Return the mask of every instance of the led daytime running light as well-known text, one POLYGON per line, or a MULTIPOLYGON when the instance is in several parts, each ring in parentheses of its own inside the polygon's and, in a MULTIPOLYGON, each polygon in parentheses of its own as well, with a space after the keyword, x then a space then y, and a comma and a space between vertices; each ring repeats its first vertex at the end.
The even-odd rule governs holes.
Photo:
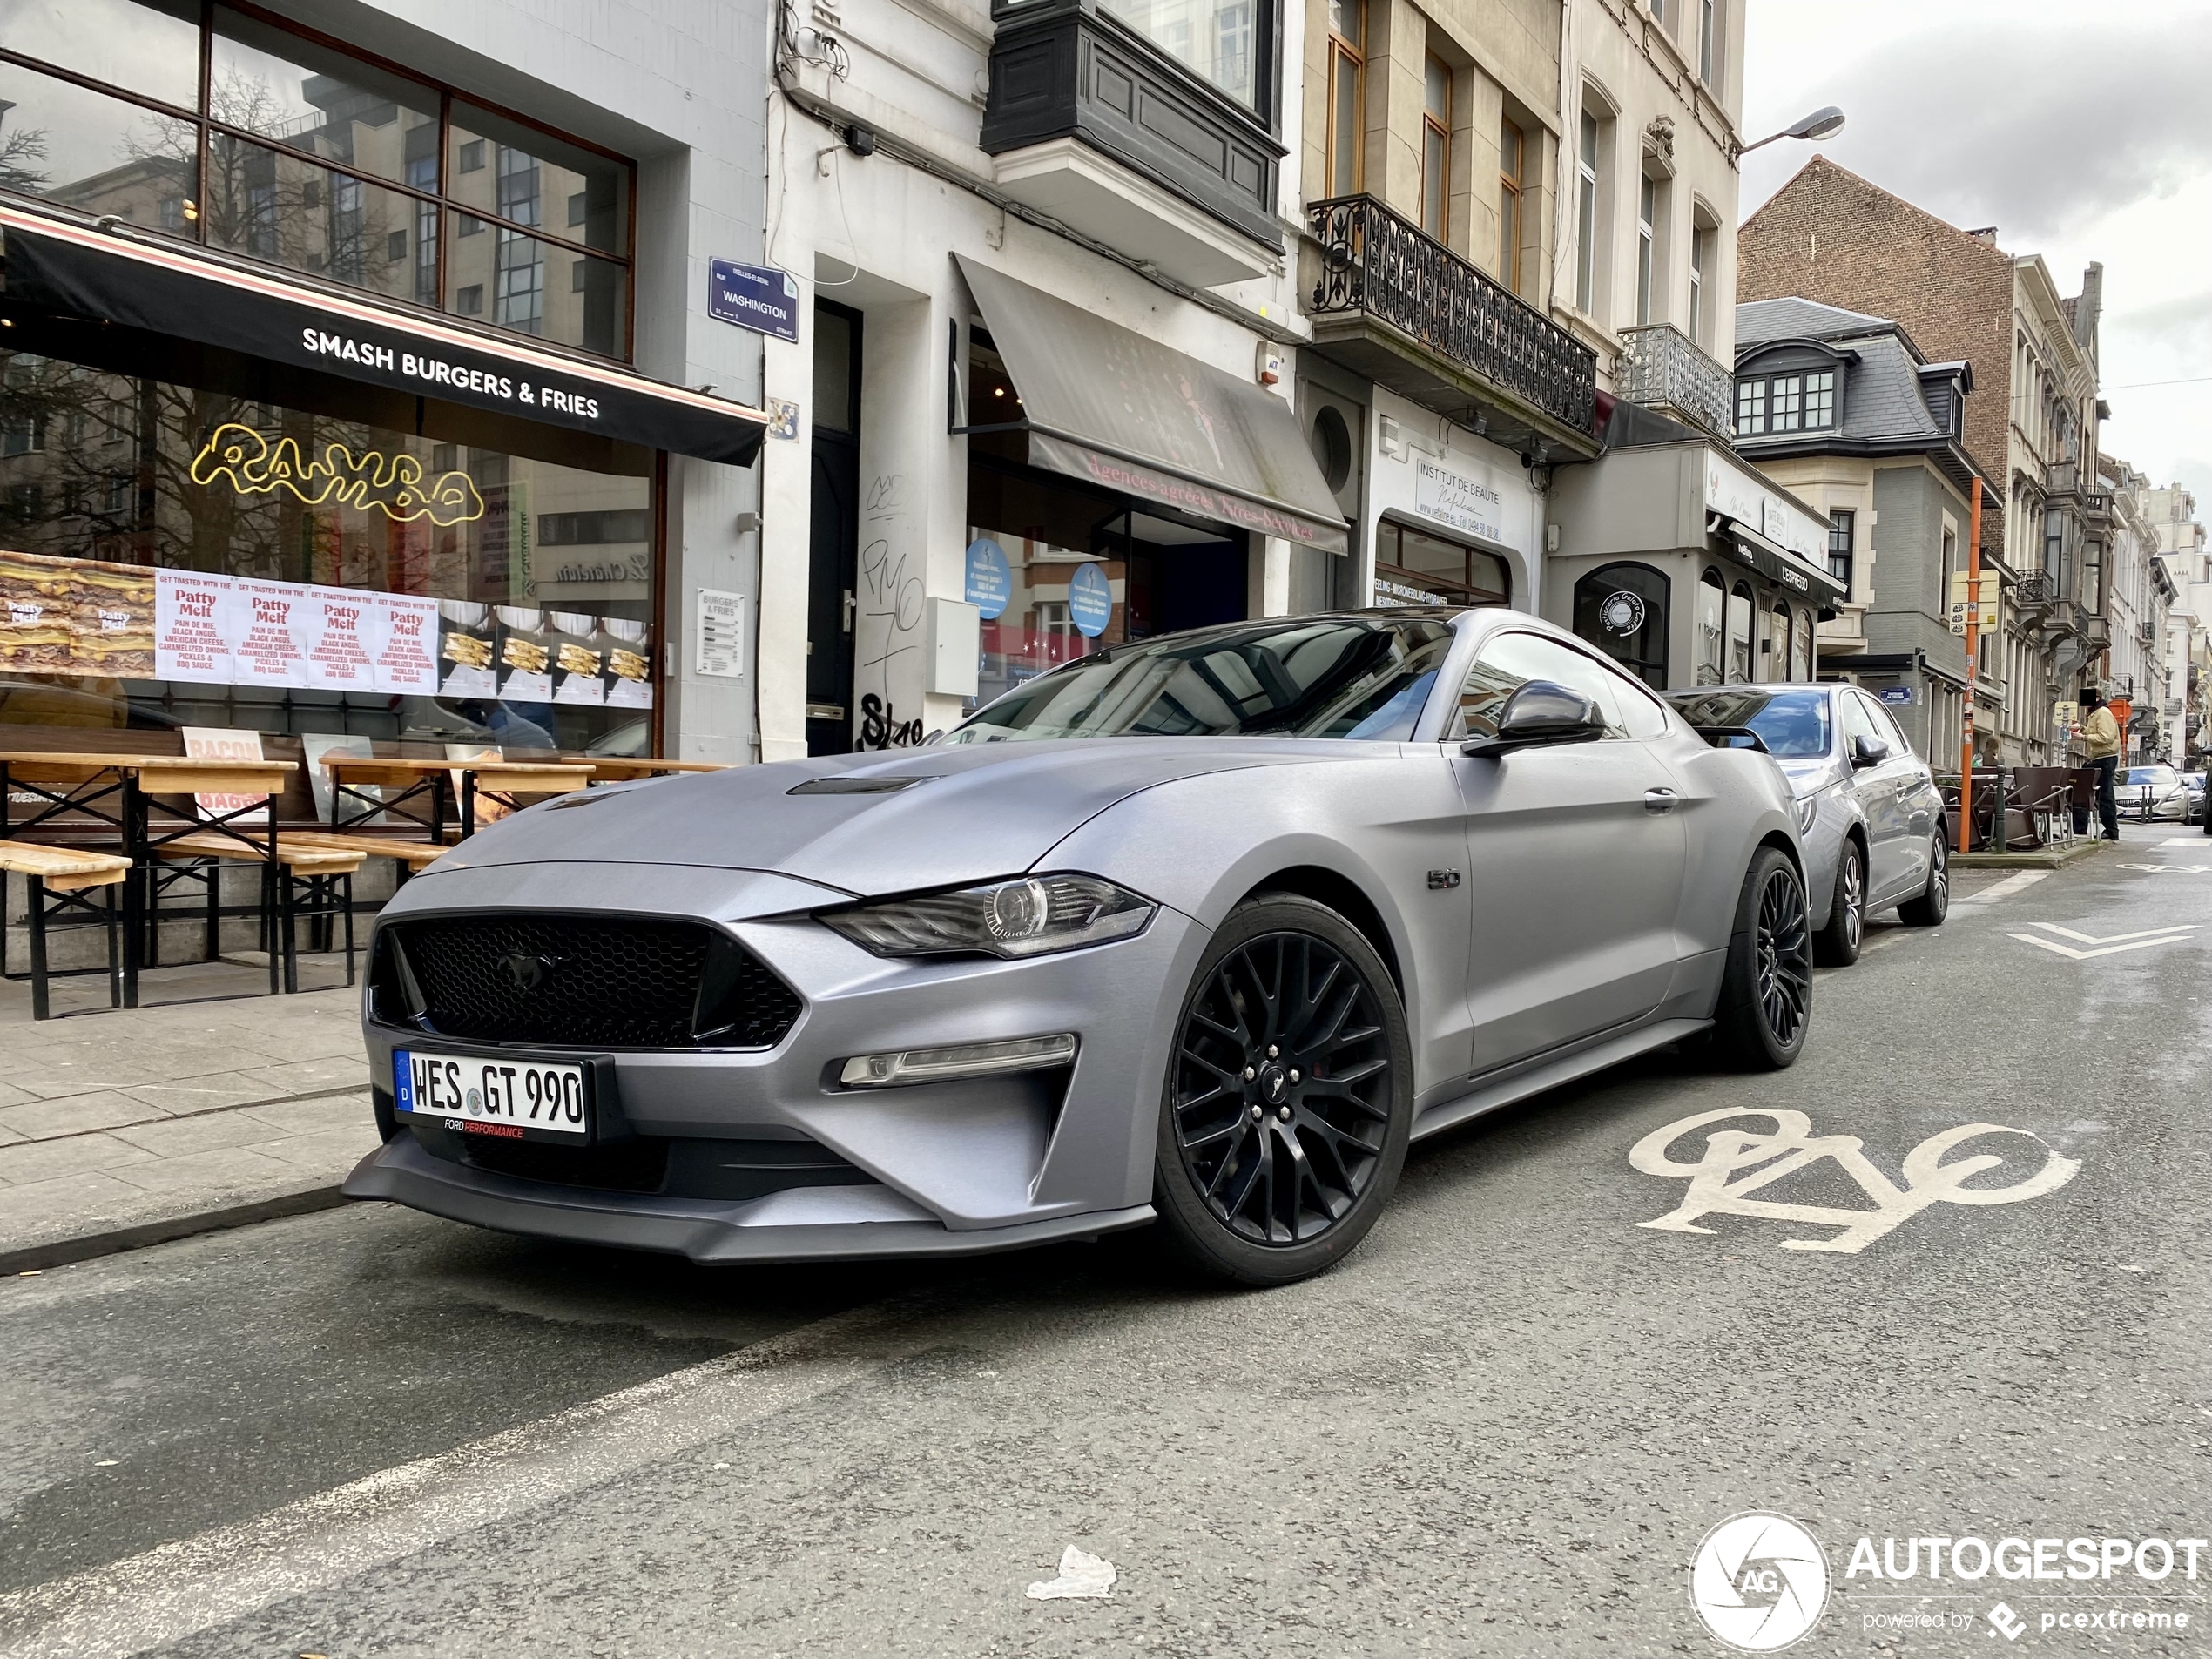
POLYGON ((840 1069, 840 1082, 849 1089, 907 1085, 1058 1066, 1072 1062, 1077 1051, 1077 1039, 1072 1033, 956 1045, 853 1057, 840 1069))

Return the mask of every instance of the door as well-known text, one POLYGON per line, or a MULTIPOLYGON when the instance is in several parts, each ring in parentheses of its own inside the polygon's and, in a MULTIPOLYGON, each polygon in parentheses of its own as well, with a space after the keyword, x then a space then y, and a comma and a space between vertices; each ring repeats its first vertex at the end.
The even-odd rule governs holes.
POLYGON ((846 753, 853 749, 854 617, 856 613, 860 341, 860 314, 819 300, 814 308, 814 385, 810 529, 806 732, 809 755, 846 753))
POLYGON ((1447 744, 1465 806, 1473 921, 1468 981, 1474 1072, 1479 1074, 1641 1017, 1662 1001, 1681 950, 1676 927, 1686 858, 1676 781, 1642 735, 1664 732, 1664 718, 1644 694, 1593 657, 1548 637, 1514 631, 1488 639, 1462 691, 1454 738, 1492 734, 1507 698, 1527 679, 1555 680, 1594 698, 1608 724, 1604 739, 1519 750, 1494 759, 1468 759, 1447 744))
MULTIPOLYGON (((1844 754, 1852 765, 1852 784, 1870 842, 1867 907, 1871 912, 1917 890, 1914 882, 1914 856, 1906 792, 1917 765, 1910 749, 1892 740, 1893 730, 1875 704, 1862 692, 1844 688, 1837 693, 1844 754), (1861 740, 1889 749, 1889 754, 1876 765, 1860 766, 1856 759, 1861 740)), ((1919 852, 1924 881, 1925 852, 1919 852)))
POLYGON ((1892 744, 1892 759, 1885 765, 1893 771, 1903 820, 1905 850, 1902 897, 1913 897, 1925 887, 1930 868, 1932 845, 1942 819, 1944 808, 1940 791, 1926 760, 1915 753, 1887 706, 1876 702, 1871 705, 1878 729, 1892 744))

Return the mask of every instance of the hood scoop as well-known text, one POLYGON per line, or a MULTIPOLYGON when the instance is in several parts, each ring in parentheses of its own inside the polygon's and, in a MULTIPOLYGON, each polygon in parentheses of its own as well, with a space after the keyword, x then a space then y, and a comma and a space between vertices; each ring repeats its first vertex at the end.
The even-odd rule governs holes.
POLYGON ((816 778, 799 783, 786 792, 790 795, 865 795, 894 793, 933 779, 934 775, 914 777, 872 777, 846 774, 816 778))

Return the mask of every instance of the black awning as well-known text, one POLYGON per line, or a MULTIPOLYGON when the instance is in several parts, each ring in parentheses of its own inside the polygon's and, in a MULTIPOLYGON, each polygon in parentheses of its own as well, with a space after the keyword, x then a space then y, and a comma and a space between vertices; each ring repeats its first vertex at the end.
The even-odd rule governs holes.
POLYGON ((1825 605, 1838 603, 1847 597, 1844 586, 1828 571, 1820 569, 1760 533, 1718 512, 1712 514, 1712 532, 1731 543, 1737 558, 1777 584, 1825 605))
POLYGON ((1345 521, 1285 399, 962 257, 959 263, 1024 407, 1031 463, 1202 517, 1336 553, 1347 550, 1345 521))
POLYGON ((760 448, 767 421, 760 412, 607 365, 577 361, 344 295, 306 287, 270 273, 204 258, 185 245, 114 234, 0 204, 6 239, 6 296, 10 303, 185 339, 246 356, 711 461, 748 466, 760 448))

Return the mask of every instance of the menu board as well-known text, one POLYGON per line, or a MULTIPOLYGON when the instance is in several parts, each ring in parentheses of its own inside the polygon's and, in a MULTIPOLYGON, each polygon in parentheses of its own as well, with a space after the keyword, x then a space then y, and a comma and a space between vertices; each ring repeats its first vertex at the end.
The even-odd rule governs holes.
POLYGON ((439 695, 651 706, 645 624, 469 602, 0 550, 0 671, 344 691, 387 695, 439 695))

